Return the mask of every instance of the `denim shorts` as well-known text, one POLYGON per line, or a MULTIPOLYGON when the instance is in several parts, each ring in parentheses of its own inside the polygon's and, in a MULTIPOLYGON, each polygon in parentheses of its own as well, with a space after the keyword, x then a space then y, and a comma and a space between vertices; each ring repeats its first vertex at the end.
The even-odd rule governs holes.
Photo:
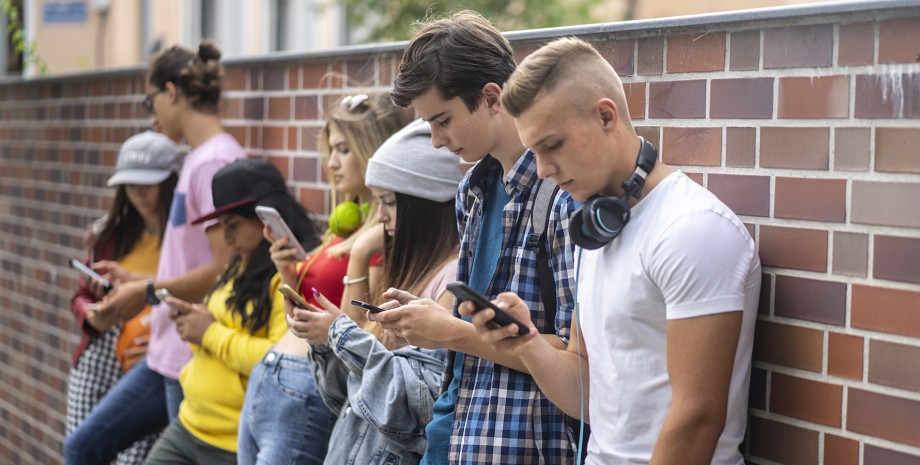
POLYGON ((318 390, 313 372, 314 362, 308 358, 284 354, 269 350, 251 373, 239 425, 238 457, 239 463, 266 465, 271 464, 322 464, 326 453, 329 437, 336 417, 325 404, 318 390))

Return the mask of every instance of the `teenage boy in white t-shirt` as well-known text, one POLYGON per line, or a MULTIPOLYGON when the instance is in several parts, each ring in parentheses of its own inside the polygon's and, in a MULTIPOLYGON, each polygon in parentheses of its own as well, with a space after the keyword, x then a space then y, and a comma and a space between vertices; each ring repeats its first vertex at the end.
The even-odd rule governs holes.
MULTIPOLYGON (((576 330, 566 351, 547 345, 529 323, 529 310, 514 293, 500 294, 495 302, 531 327, 531 333, 520 337, 516 324, 496 330, 485 324, 494 316, 491 310, 480 311, 473 319, 482 338, 497 350, 519 355, 546 395, 567 413, 577 417, 585 401, 584 421, 590 420, 592 433, 588 446, 588 464, 744 464, 738 447, 744 438, 753 334, 761 278, 760 263, 752 239, 741 221, 717 198, 683 174, 658 161, 653 148, 637 136, 629 118, 624 91, 617 74, 592 46, 575 38, 555 40, 528 57, 505 85, 501 104, 514 118, 524 144, 535 150, 539 177, 551 178, 577 201, 588 202, 597 196, 624 198, 626 178, 645 180, 636 197, 626 194, 632 217, 616 238, 605 242, 600 236, 614 236, 608 201, 600 216, 604 227, 569 230, 579 248, 576 330)), ((464 302, 460 313, 471 314, 475 308, 464 302)))

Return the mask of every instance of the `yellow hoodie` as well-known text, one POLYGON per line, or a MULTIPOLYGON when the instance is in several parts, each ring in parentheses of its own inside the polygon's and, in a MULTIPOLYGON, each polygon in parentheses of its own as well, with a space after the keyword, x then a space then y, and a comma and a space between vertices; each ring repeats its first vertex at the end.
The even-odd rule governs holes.
MULTIPOLYGON (((233 313, 224 305, 232 289, 232 281, 214 290, 207 299, 207 306, 215 320, 204 333, 201 346, 192 345, 193 357, 182 369, 179 378, 184 394, 184 399, 180 405, 179 418, 183 425, 197 438, 213 446, 233 452, 237 452, 237 430, 249 375, 254 366, 260 361, 267 351, 288 329, 284 316, 283 297, 277 290, 280 284, 280 277, 277 273, 272 279, 270 287, 271 312, 267 326, 252 334, 242 327, 239 316, 233 313)), ((252 312, 251 304, 246 310, 252 312)))

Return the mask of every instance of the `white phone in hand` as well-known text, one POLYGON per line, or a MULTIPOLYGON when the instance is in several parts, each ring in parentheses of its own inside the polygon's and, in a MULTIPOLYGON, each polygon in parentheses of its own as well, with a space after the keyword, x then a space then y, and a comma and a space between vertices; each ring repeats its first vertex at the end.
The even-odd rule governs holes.
POLYGON ((275 208, 264 206, 256 206, 255 211, 262 223, 270 228, 272 236, 277 239, 281 237, 288 237, 288 243, 286 247, 294 247, 297 251, 296 259, 303 260, 307 254, 304 248, 285 222, 279 212, 275 208))

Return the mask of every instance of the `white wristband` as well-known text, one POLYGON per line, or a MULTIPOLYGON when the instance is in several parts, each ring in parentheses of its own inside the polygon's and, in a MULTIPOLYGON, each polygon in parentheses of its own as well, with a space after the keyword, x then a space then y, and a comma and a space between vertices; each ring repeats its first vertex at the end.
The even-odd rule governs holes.
POLYGON ((349 279, 348 276, 343 276, 342 282, 345 286, 349 285, 354 284, 368 280, 368 276, 366 275, 364 276, 352 279, 349 279))

